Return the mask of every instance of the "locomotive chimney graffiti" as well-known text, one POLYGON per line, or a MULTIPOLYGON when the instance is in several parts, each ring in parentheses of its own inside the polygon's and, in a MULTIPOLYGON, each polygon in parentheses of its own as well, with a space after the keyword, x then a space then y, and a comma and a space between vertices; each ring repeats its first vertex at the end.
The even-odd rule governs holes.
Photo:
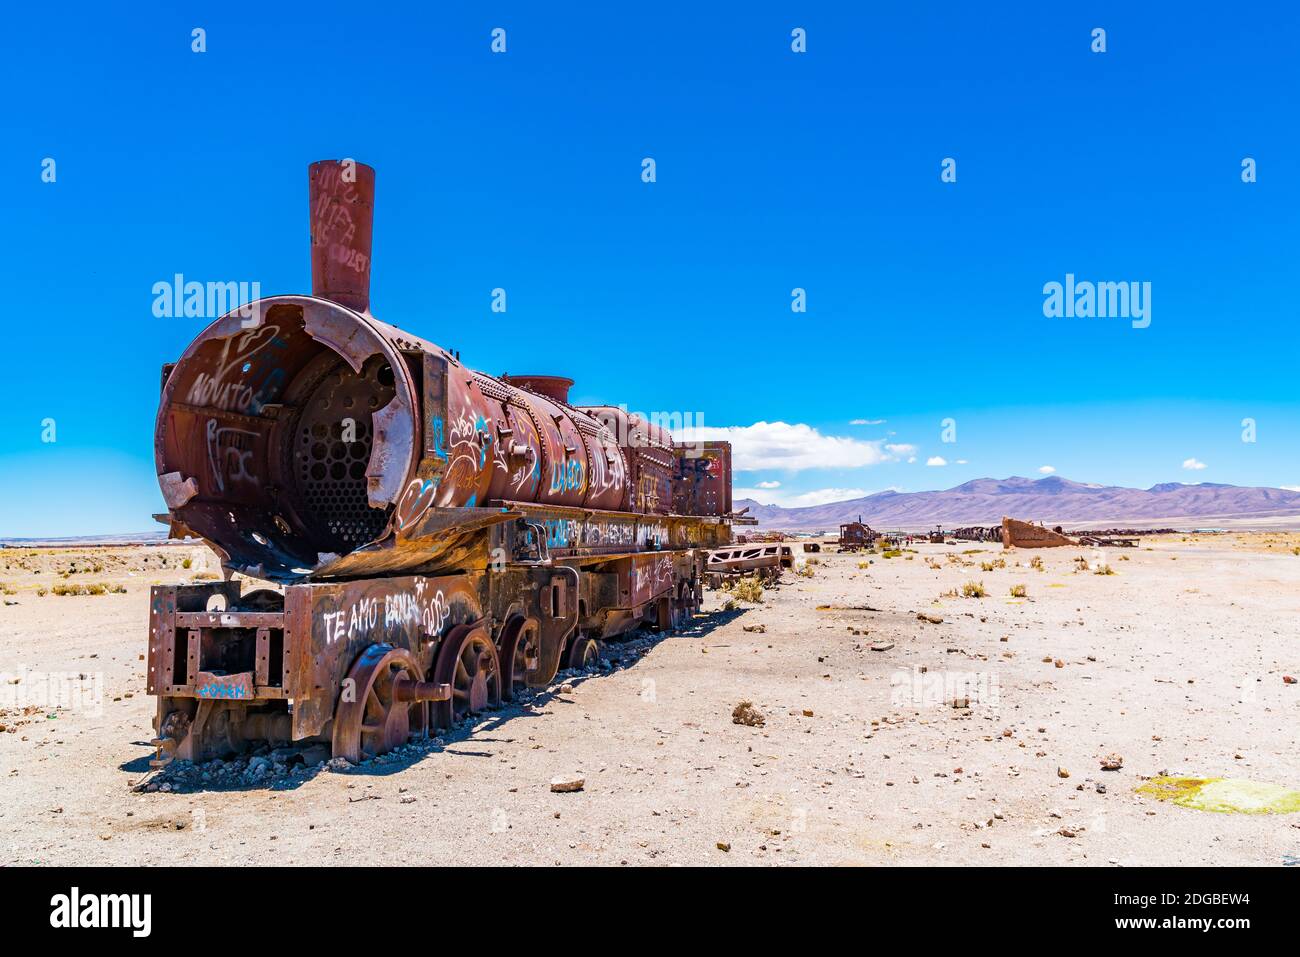
POLYGON ((373 168, 350 159, 316 161, 309 168, 309 186, 312 282, 313 296, 334 301, 358 312, 370 313, 370 278, 375 172, 373 168))

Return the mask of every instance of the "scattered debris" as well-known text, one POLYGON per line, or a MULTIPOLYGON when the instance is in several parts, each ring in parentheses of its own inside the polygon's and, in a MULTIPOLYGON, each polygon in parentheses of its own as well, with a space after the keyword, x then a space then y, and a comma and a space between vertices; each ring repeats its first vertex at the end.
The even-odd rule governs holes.
POLYGON ((585 778, 574 775, 568 776, 560 776, 552 778, 550 782, 550 790, 555 793, 572 793, 582 791, 585 785, 585 778))
POLYGON ((753 727, 765 727, 765 716, 749 701, 742 701, 732 710, 732 723, 753 727))

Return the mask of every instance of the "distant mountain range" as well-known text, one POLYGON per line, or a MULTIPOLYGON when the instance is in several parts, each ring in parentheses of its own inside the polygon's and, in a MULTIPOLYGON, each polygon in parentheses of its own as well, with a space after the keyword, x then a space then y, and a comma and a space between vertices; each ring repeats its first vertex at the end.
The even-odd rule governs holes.
POLYGON ((1276 488, 1205 484, 1162 483, 1145 490, 1075 482, 1056 475, 1036 480, 1022 477, 976 479, 947 490, 916 492, 886 491, 851 500, 797 509, 761 505, 750 499, 739 500, 733 505, 737 511, 749 506, 748 514, 758 519, 760 527, 796 531, 837 531, 839 524, 859 519, 878 529, 921 529, 942 524, 945 528, 999 524, 1003 516, 1052 525, 1103 527, 1203 527, 1300 526, 1300 493, 1276 488))

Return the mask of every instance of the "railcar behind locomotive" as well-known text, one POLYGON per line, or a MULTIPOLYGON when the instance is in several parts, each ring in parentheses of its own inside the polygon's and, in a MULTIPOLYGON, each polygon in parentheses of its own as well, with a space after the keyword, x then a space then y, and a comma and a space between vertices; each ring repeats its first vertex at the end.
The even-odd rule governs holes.
POLYGON ((165 370, 155 438, 156 467, 173 534, 202 537, 220 557, 227 579, 152 588, 147 687, 157 698, 155 763, 209 760, 259 743, 322 742, 353 762, 498 704, 522 686, 543 687, 563 668, 590 664, 602 641, 646 624, 670 630, 699 608, 705 550, 731 542, 731 463, 727 443, 679 444, 670 433, 619 407, 576 408, 568 400, 570 380, 556 376, 491 376, 466 367, 455 354, 377 319, 370 313, 369 286, 374 170, 351 161, 322 161, 309 167, 312 294, 263 298, 216 320, 165 370), (283 586, 243 589, 233 573, 283 586))

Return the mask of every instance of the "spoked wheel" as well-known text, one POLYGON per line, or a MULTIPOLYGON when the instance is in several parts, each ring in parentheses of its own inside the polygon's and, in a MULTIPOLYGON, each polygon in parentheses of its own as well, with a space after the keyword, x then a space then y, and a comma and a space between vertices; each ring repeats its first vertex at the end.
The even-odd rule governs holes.
POLYGON ((531 667, 535 669, 540 650, 540 624, 536 618, 515 615, 510 618, 502 629, 499 650, 499 657, 502 673, 502 693, 513 698, 516 690, 526 686, 526 673, 531 667))
POLYGON ((496 647, 482 625, 459 625, 452 628, 445 637, 434 668, 434 683, 450 685, 450 698, 435 704, 434 720, 440 728, 449 728, 469 715, 500 706, 502 698, 502 674, 496 647))
POLYGON ((567 660, 567 667, 576 670, 586 670, 597 665, 599 661, 600 653, 599 642, 592 638, 579 635, 575 635, 570 644, 567 660))
POLYGON ((427 703, 446 691, 423 681, 417 660, 411 652, 384 644, 375 644, 366 649, 353 667, 337 709, 333 726, 332 753, 354 763, 389 751, 406 743, 413 734, 421 735, 427 732, 427 703))

